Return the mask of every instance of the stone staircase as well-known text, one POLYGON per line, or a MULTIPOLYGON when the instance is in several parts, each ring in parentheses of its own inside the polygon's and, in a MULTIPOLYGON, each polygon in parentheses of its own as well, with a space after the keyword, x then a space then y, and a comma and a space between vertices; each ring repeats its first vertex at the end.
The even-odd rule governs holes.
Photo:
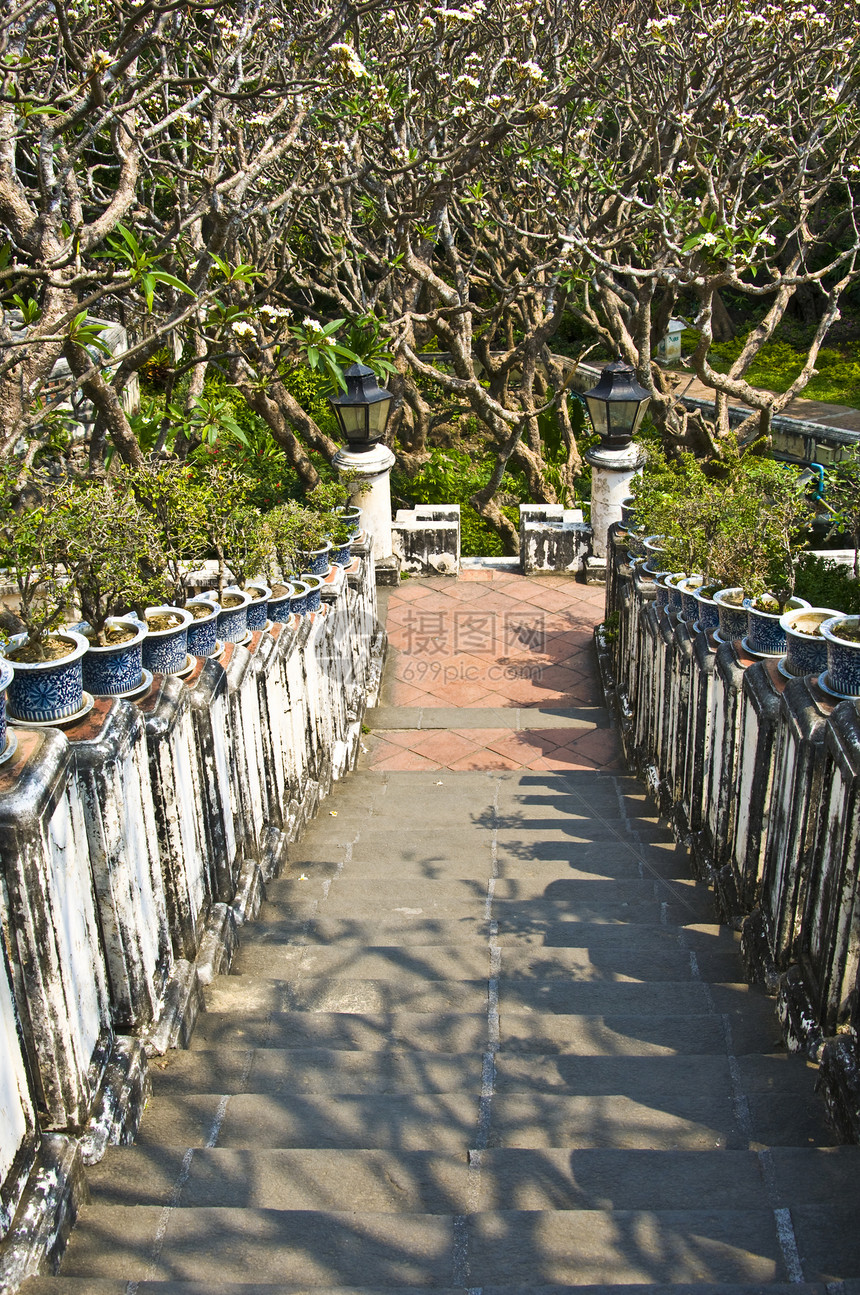
POLYGON ((364 773, 338 786, 270 892, 259 921, 246 929, 231 974, 212 983, 191 1047, 155 1063, 154 1092, 134 1147, 114 1148, 89 1173, 91 1200, 76 1224, 59 1276, 27 1282, 25 1295, 282 1295, 413 1290, 506 1292, 566 1287, 725 1292, 860 1291, 860 1150, 832 1145, 810 1066, 783 1050, 772 1001, 743 982, 735 934, 712 924, 709 899, 632 779, 604 772, 364 773))

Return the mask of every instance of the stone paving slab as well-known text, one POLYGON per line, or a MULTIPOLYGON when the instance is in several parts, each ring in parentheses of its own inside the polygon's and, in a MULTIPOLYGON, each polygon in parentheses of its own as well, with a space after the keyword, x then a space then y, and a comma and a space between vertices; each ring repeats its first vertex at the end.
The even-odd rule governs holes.
POLYGON ((350 978, 308 977, 291 980, 269 978, 264 974, 256 978, 252 989, 242 983, 237 976, 217 981, 206 989, 207 1010, 217 1012, 235 1010, 240 1005, 249 1013, 290 1011, 367 1014, 399 1011, 436 1013, 459 1012, 480 1012, 486 1004, 486 980, 425 979, 419 971, 396 979, 376 980, 359 980, 350 978))
POLYGON ((371 1052, 402 1048, 444 1053, 483 1053, 486 1033, 486 1014, 391 1013, 383 1014, 285 1012, 257 1014, 245 1013, 238 1020, 235 1013, 207 1012, 201 1019, 192 1041, 192 1048, 229 1047, 323 1047, 371 1052))
MULTIPOLYGON (((250 1148, 197 1148, 182 1190, 182 1208, 218 1207, 287 1210, 348 1210, 359 1200, 365 1211, 446 1214, 467 1212, 469 1206, 468 1161, 466 1152, 350 1150, 250 1148)), ((109 1164, 95 1167, 89 1179, 92 1195, 98 1204, 156 1204, 170 1201, 185 1152, 184 1146, 150 1148, 126 1147, 113 1156, 109 1164)))
POLYGON ((215 1092, 226 1095, 241 1091, 262 1094, 312 1093, 371 1095, 390 1093, 476 1091, 481 1085, 483 1058, 478 1050, 457 1055, 392 1046, 384 1050, 362 1051, 328 1047, 239 1047, 179 1053, 158 1077, 159 1092, 172 1095, 215 1092))
POLYGON ((558 1282, 577 1286, 591 1282, 619 1285, 651 1281, 673 1285, 685 1281, 769 1281, 786 1277, 772 1211, 707 1211, 695 1212, 641 1212, 616 1211, 538 1212, 524 1215, 509 1211, 469 1216, 471 1279, 502 1284, 558 1282))
MULTIPOLYGON (((451 1093, 420 1093, 373 1095, 339 1094, 335 1096, 313 1094, 267 1095, 244 1093, 231 1095, 221 1118, 218 1138, 219 1146, 255 1148, 331 1148, 427 1150, 427 1127, 433 1127, 435 1150, 464 1153, 474 1140, 478 1105, 473 1092, 462 1090, 451 1093)), ((220 1114, 221 1096, 215 1093, 162 1099, 157 1110, 145 1114, 136 1144, 144 1148, 166 1144, 206 1147, 216 1115, 220 1114)))
POLYGON ((131 1280, 155 1276, 174 1280, 186 1278, 212 1282, 241 1281, 253 1273, 258 1282, 277 1282, 288 1273, 292 1282, 311 1286, 348 1284, 367 1285, 448 1285, 452 1277, 452 1217, 411 1213, 403 1215, 205 1208, 173 1211, 158 1257, 151 1256, 151 1242, 163 1215, 160 1206, 112 1207, 93 1207, 80 1222, 64 1265, 64 1273, 98 1276, 122 1275, 131 1280))

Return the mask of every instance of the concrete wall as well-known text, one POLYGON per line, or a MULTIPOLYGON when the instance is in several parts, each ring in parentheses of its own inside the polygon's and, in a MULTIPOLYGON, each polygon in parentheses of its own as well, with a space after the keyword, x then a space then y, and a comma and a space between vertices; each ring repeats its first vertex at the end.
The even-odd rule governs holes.
POLYGON ((860 892, 860 705, 824 694, 814 678, 786 680, 771 661, 752 659, 738 643, 719 645, 672 612, 657 611, 653 585, 633 573, 627 559, 626 541, 615 527, 608 578, 606 627, 598 631, 598 648, 607 695, 619 719, 627 760, 646 781, 690 855, 696 874, 712 883, 718 918, 742 931, 742 948, 750 978, 763 982, 773 993, 789 1047, 806 1051, 821 1066, 821 1082, 834 1123, 846 1141, 860 1141, 860 892))
POLYGON ((519 533, 521 566, 524 574, 555 571, 576 574, 585 570, 587 560, 592 552, 593 540, 591 528, 583 522, 582 512, 578 509, 565 509, 560 505, 521 505, 519 533))
POLYGON ((81 1189, 80 1163, 98 1160, 108 1143, 132 1140, 147 1092, 148 1057, 187 1042, 199 1009, 202 985, 229 964, 240 924, 256 914, 265 880, 278 872, 287 849, 332 786, 356 762, 363 711, 377 689, 386 640, 377 623, 373 555, 361 548, 347 573, 339 568, 325 588, 322 612, 255 635, 246 648, 229 644, 219 661, 200 662, 186 680, 158 677, 141 702, 98 699, 90 715, 66 731, 17 728, 18 752, 0 771, 0 1287, 12 1291, 27 1276, 57 1262, 81 1189))
POLYGON ((460 505, 417 505, 413 510, 397 510, 395 519, 392 523, 392 546, 394 555, 399 561, 401 570, 410 574, 455 576, 459 573, 461 550, 460 527, 460 505))

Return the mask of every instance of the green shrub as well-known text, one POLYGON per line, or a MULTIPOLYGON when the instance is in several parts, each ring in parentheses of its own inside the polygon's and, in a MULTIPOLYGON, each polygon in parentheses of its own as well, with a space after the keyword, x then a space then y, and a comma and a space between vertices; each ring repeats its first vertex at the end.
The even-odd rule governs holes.
POLYGON ((852 577, 850 568, 832 560, 805 553, 798 559, 795 589, 796 594, 817 607, 829 607, 848 615, 860 615, 860 582, 852 577))

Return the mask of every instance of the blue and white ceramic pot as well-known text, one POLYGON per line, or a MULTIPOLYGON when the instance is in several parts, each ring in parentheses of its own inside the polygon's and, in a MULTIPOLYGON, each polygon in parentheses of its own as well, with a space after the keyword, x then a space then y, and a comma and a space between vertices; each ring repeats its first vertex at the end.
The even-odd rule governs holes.
POLYGON ((622 499, 620 504, 621 514, 621 524, 628 529, 635 525, 635 506, 636 502, 635 497, 631 495, 622 499))
POLYGON ((643 536, 640 528, 631 525, 628 529, 627 533, 628 553, 631 558, 641 557, 644 561, 645 554, 643 536))
POLYGON ((252 601, 248 604, 247 615, 247 628, 253 631, 264 630, 269 617, 268 612, 268 605, 272 591, 269 586, 260 581, 245 583, 245 592, 250 593, 252 601))
POLYGON ((686 573, 680 572, 668 575, 665 579, 665 583, 668 593, 668 608, 678 613, 682 612, 682 594, 679 583, 686 579, 686 573))
POLYGON ((299 551, 298 556, 304 568, 310 573, 323 577, 328 574, 331 559, 332 545, 327 539, 325 546, 315 550, 299 551))
POLYGON ((6 752, 7 740, 6 697, 6 691, 14 676, 14 670, 12 664, 0 656, 0 757, 6 752))
POLYGON ((312 574, 304 571, 301 576, 302 582, 307 585, 308 589, 306 597, 306 606, 305 610, 308 612, 314 612, 320 609, 322 600, 321 595, 321 590, 324 582, 321 577, 312 574))
POLYGON ((656 599, 656 603, 658 610, 663 611, 667 610, 669 601, 669 591, 665 581, 671 573, 664 571, 658 571, 652 574, 655 585, 656 599))
POLYGON ((291 587, 290 608, 291 612, 300 616, 305 614, 307 610, 307 600, 310 587, 304 580, 298 579, 291 580, 291 587))
POLYGON ((716 592, 714 585, 700 585, 693 590, 693 596, 696 606, 697 623, 702 630, 717 630, 719 623, 718 606, 715 600, 716 592), (710 593, 702 592, 707 589, 710 593))
MULTIPOLYGON (((752 653, 757 655, 782 657, 786 650, 786 640, 785 631, 781 623, 782 614, 777 607, 774 611, 760 610, 753 605, 753 600, 748 598, 744 600, 748 615, 748 622, 744 646, 752 653)), ((799 610, 810 606, 805 600, 796 597, 789 600, 786 611, 799 610)), ((765 599, 772 598, 772 595, 765 594, 765 599)))
POLYGON ((692 625, 698 619, 698 606, 693 593, 704 584, 704 578, 700 575, 691 575, 679 580, 677 585, 681 599, 681 611, 685 622, 692 625))
POLYGON ((274 586, 268 604, 268 617, 274 623, 286 623, 291 611, 291 595, 292 591, 291 584, 284 582, 274 586))
POLYGON ((191 612, 193 619, 188 628, 187 649, 189 654, 197 658, 207 658, 214 655, 217 645, 218 634, 217 629, 217 618, 221 609, 213 593, 207 592, 188 599, 186 603, 186 610, 191 612), (206 616, 201 616, 193 610, 195 608, 205 609, 206 616))
POLYGON ((358 506, 351 505, 336 508, 335 513, 338 521, 344 523, 348 528, 352 536, 357 536, 360 531, 360 526, 362 511, 358 506))
POLYGON ((154 673, 165 675, 182 673, 188 666, 188 629, 193 620, 192 614, 183 608, 166 605, 147 607, 145 614, 148 631, 143 643, 142 660, 144 668, 154 673), (156 618, 169 618, 172 623, 167 628, 154 629, 151 622, 156 618))
MULTIPOLYGON (((821 623, 821 631, 827 643, 827 671, 823 681, 832 692, 845 697, 860 697, 860 616, 855 615, 849 616, 839 615, 821 623), (859 636, 856 641, 845 637, 846 633, 859 636)), ((15 664, 16 674, 19 667, 15 664)))
POLYGON ((645 570, 649 575, 654 576, 665 570, 662 560, 663 547, 661 542, 665 537, 657 535, 653 535, 643 538, 642 543, 646 555, 645 570))
POLYGON ((248 608, 251 602, 251 595, 236 586, 229 586, 224 588, 220 596, 221 609, 218 616, 217 625, 218 637, 226 642, 241 643, 248 637, 248 608))
POLYGON ((352 560, 351 546, 353 541, 351 537, 348 541, 340 545, 332 542, 331 560, 333 564, 345 567, 349 566, 352 560))
POLYGON ((91 642, 82 660, 83 688, 89 693, 101 697, 119 696, 131 692, 140 687, 143 681, 142 648, 147 632, 146 626, 141 624, 137 616, 109 618, 106 623, 106 630, 133 631, 134 637, 121 642, 100 646, 91 642))
POLYGON ((713 597, 718 609, 719 630, 717 637, 720 642, 730 642, 743 639, 747 632, 748 624, 747 607, 743 605, 743 590, 739 587, 719 589, 713 597))
POLYGON ((781 673, 801 677, 811 674, 818 676, 827 668, 827 641, 821 632, 821 625, 826 620, 840 617, 841 613, 832 609, 810 607, 786 611, 780 619, 786 638, 786 653, 779 663, 781 673))
MULTIPOLYGON (((78 713, 83 707, 82 659, 89 647, 88 640, 82 634, 64 629, 52 636, 69 642, 70 654, 58 660, 35 662, 12 660, 14 675, 8 686, 7 707, 9 717, 26 722, 49 723, 65 719, 78 713)), ((3 651, 6 656, 27 642, 27 634, 18 634, 11 637, 3 651)))

